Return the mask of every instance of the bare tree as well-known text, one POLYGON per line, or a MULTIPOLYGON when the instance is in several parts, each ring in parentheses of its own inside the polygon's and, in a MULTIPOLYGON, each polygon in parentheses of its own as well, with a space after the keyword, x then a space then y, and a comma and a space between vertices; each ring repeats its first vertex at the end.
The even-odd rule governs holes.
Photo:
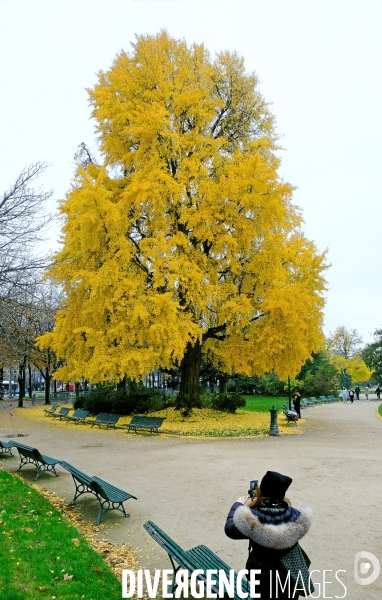
POLYGON ((11 292, 13 288, 25 284, 30 274, 34 274, 46 266, 48 257, 34 254, 35 246, 44 239, 44 234, 48 225, 52 221, 52 216, 46 212, 46 201, 52 196, 52 191, 43 191, 36 181, 45 171, 48 166, 44 163, 38 162, 23 169, 15 181, 0 200, 0 284, 1 296, 4 297, 11 292))
MULTIPOLYGON (((43 268, 47 266, 49 255, 35 253, 36 246, 44 239, 44 234, 53 217, 46 211, 46 201, 52 196, 52 191, 44 191, 36 182, 45 171, 47 167, 46 163, 37 162, 23 169, 9 189, 5 191, 0 199, 0 397, 3 397, 3 370, 6 360, 17 356, 13 326, 17 325, 24 314, 21 310, 24 296, 40 277, 43 268)), ((20 376, 25 386, 25 377, 21 377, 25 369, 25 363, 18 361, 20 366, 20 376)))
POLYGON ((362 338, 354 328, 349 330, 343 326, 339 326, 333 333, 329 333, 326 342, 326 346, 329 351, 331 357, 339 356, 349 360, 354 356, 361 353, 362 349, 361 345, 363 342, 362 338))
MULTIPOLYGON (((6 318, 0 322, 0 354, 3 358, 5 364, 17 364, 19 373, 18 377, 19 389, 19 407, 23 407, 23 399, 25 395, 26 383, 26 372, 32 364, 40 371, 45 381, 45 403, 50 404, 50 385, 52 374, 57 367, 57 361, 55 355, 49 348, 41 350, 36 346, 36 337, 53 330, 55 313, 61 300, 58 288, 49 282, 31 284, 23 290, 19 290, 15 298, 0 299, 0 306, 5 303, 7 308, 3 312, 6 318)), ((31 388, 28 393, 31 395, 31 388)))

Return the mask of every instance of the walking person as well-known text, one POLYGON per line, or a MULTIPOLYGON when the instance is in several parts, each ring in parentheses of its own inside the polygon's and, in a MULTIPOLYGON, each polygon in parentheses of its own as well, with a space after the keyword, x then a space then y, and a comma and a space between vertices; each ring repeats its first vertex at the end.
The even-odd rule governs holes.
POLYGON ((366 401, 369 401, 369 393, 370 389, 368 385, 367 385, 364 390, 366 401))
POLYGON ((250 571, 255 568, 261 572, 255 576, 260 582, 256 587, 256 591, 265 600, 270 597, 285 600, 305 595, 295 589, 302 590, 301 579, 308 594, 314 591, 309 575, 310 560, 306 554, 299 545, 299 540, 308 532, 312 519, 312 511, 309 507, 298 510, 292 507, 289 499, 284 495, 292 482, 292 478, 273 471, 268 471, 257 488, 254 496, 241 496, 232 506, 228 515, 225 527, 225 532, 228 537, 235 540, 245 539, 249 541, 249 553, 246 565, 248 572, 246 579, 250 579, 250 571), (277 580, 276 573, 283 583, 290 577, 290 589, 280 589, 280 584, 277 580))
POLYGON ((343 403, 347 403, 348 396, 348 392, 347 390, 343 385, 341 392, 342 401, 343 403))
POLYGON ((294 401, 294 408, 295 412, 298 414, 299 420, 301 417, 300 407, 301 405, 301 396, 299 392, 295 392, 293 395, 294 401))
POLYGON ((360 388, 358 384, 355 389, 355 392, 357 401, 359 401, 360 392, 360 388))
POLYGON ((380 400, 381 392, 381 388, 379 383, 376 389, 376 391, 377 399, 380 400))
POLYGON ((349 392, 349 398, 351 403, 353 403, 354 399, 355 392, 353 392, 355 391, 351 389, 349 392))

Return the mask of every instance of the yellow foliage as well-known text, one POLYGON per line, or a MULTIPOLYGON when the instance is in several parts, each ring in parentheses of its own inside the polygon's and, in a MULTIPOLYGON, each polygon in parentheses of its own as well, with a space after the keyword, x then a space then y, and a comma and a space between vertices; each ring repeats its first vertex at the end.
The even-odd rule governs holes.
POLYGON ((162 34, 138 37, 131 53, 120 52, 109 71, 99 73, 98 84, 89 92, 105 161, 104 166, 89 165, 78 169, 77 178, 60 207, 63 223, 63 249, 56 257, 49 274, 64 287, 67 299, 58 313, 54 333, 40 337, 40 347, 51 346, 65 365, 55 375, 61 379, 120 380, 126 373, 134 379, 158 366, 167 368, 181 363, 187 347, 199 340, 204 347, 212 346, 227 370, 250 374, 273 370, 281 377, 294 376, 308 357, 321 347, 325 257, 302 235, 300 211, 291 203, 293 187, 279 178, 273 118, 257 88, 256 76, 246 74, 242 58, 224 51, 213 60, 203 45, 188 45, 162 34))
POLYGON ((347 359, 342 356, 337 356, 332 358, 330 362, 335 366, 340 373, 345 372, 350 376, 353 382, 359 383, 369 381, 371 377, 372 372, 367 366, 359 355, 356 355, 351 358, 347 359))

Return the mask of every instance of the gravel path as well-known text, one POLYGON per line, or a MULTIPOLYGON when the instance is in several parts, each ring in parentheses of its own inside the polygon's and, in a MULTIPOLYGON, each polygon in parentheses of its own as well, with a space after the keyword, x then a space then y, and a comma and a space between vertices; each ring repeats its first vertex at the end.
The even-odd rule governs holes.
MULTIPOLYGON (((295 508, 310 505, 316 515, 311 530, 301 544, 312 560, 312 568, 320 571, 313 580, 322 584, 324 570, 328 570, 325 580, 337 583, 327 584, 325 596, 321 587, 320 597, 344 597, 344 588, 335 580, 335 572, 341 569, 347 571, 338 575, 347 588, 346 600, 379 600, 382 596, 382 573, 374 584, 362 587, 354 583, 353 568, 355 554, 363 550, 374 553, 382 564, 382 483, 381 476, 382 454, 382 421, 376 417, 377 403, 361 401, 345 405, 341 403, 317 406, 305 410, 306 425, 300 427, 302 434, 267 438, 199 440, 118 433, 96 429, 80 430, 73 425, 50 421, 35 422, 28 417, 29 409, 12 409, 13 419, 4 410, 0 410, 0 439, 20 433, 28 434, 19 441, 39 448, 42 453, 70 462, 89 475, 96 475, 137 496, 139 501, 130 500, 125 507, 131 514, 131 519, 124 519, 117 511, 106 516, 104 534, 118 542, 125 542, 138 550, 144 568, 171 568, 167 557, 143 530, 142 523, 151 519, 186 549, 199 544, 206 544, 236 570, 244 568, 247 552, 247 543, 226 538, 223 530, 226 516, 233 501, 247 491, 249 479, 262 477, 267 470, 277 470, 294 478, 289 495, 295 508)), ((72 478, 61 469, 59 479, 45 474, 39 480, 39 484, 70 500, 74 492, 72 478)), ((97 502, 86 495, 79 502, 85 516, 93 521, 97 510, 97 502)), ((18 467, 18 460, 2 457, 4 468, 14 472, 18 467)), ((32 480, 36 471, 27 467, 20 472, 26 480, 32 480)))

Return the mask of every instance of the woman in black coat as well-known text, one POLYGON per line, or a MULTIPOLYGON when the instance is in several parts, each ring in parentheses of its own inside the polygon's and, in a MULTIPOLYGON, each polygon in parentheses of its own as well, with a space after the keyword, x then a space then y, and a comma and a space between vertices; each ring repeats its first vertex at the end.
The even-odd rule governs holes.
POLYGON ((299 418, 301 418, 301 411, 300 413, 301 407, 301 396, 299 392, 297 392, 293 395, 294 401, 294 409, 296 413, 297 413, 299 418))
POLYGON ((249 539, 249 553, 246 565, 248 572, 252 569, 260 569, 262 574, 255 576, 260 582, 255 591, 260 592, 262 600, 270 598, 278 598, 282 600, 308 595, 314 590, 310 581, 308 568, 310 564, 309 558, 300 547, 298 541, 308 532, 312 519, 312 512, 310 508, 298 510, 292 507, 289 500, 284 496, 293 479, 276 472, 268 471, 263 478, 254 498, 242 496, 233 504, 227 518, 225 529, 226 535, 233 539, 249 539), (288 577, 290 571, 290 588, 282 589, 288 577), (276 594, 276 585, 279 590, 276 594))

